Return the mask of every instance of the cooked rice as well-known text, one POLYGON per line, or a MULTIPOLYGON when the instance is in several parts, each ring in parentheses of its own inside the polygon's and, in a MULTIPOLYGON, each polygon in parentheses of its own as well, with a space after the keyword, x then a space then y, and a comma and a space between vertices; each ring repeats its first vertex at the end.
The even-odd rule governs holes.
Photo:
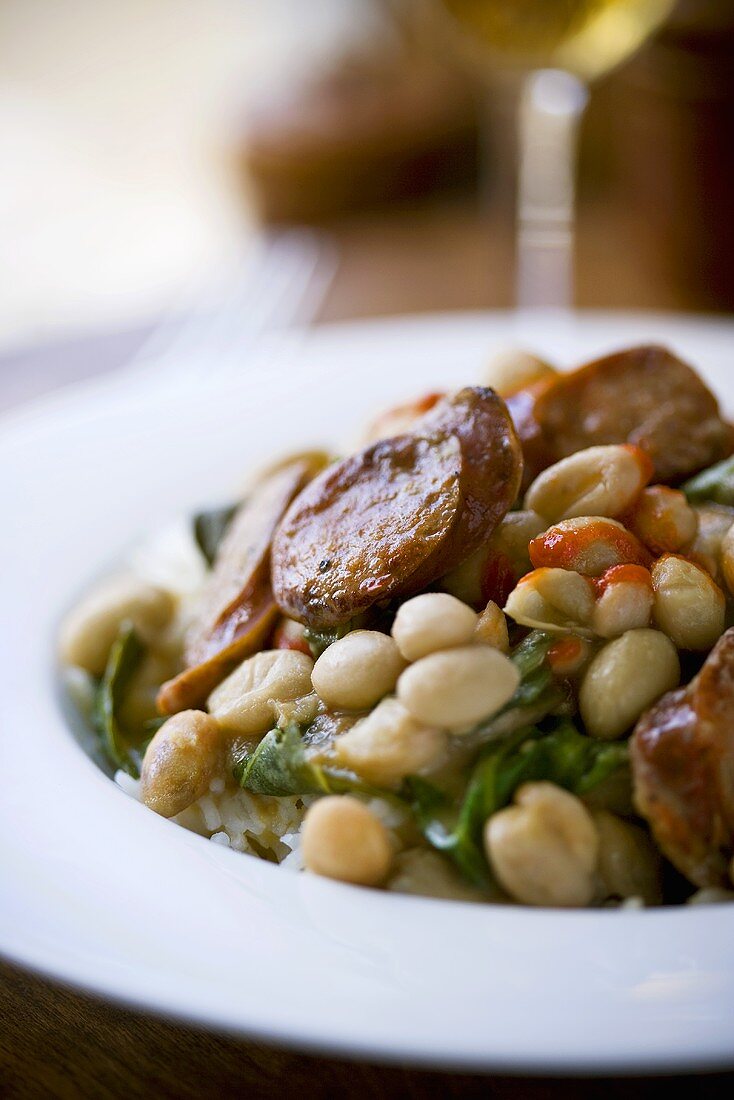
MULTIPOLYGON (((298 797, 275 797, 252 794, 235 787, 227 787, 223 778, 219 777, 212 781, 209 792, 172 819, 183 827, 236 850, 282 862, 291 854, 299 841, 298 834, 309 799, 298 797)), ((119 769, 114 778, 119 787, 134 798, 140 800, 140 783, 119 769)), ((296 861, 289 861, 289 867, 299 869, 296 861)))

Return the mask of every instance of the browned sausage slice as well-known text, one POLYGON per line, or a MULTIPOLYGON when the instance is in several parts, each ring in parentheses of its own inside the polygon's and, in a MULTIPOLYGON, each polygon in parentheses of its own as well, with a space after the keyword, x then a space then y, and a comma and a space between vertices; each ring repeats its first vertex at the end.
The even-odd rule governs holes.
POLYGON ((723 634, 699 673, 688 686, 667 694, 639 720, 631 744, 636 806, 649 823, 659 845, 676 867, 696 886, 730 885, 727 871, 734 849, 734 646, 734 627, 723 634))
POLYGON ((536 415, 536 409, 541 395, 555 384, 555 377, 541 380, 533 385, 516 391, 505 398, 517 434, 521 444, 524 462, 523 467, 522 491, 526 490, 538 475, 557 460, 552 442, 547 436, 536 415))
POLYGON ((273 551, 273 588, 277 603, 286 614, 314 628, 324 628, 349 620, 378 601, 418 592, 464 558, 488 536, 515 500, 521 475, 521 451, 504 403, 490 390, 472 387, 441 401, 414 432, 375 443, 324 472, 294 502, 275 535, 273 551))
POLYGON ((717 400, 692 368, 662 346, 640 346, 596 360, 567 375, 561 375, 537 394, 529 423, 538 423, 556 461, 591 445, 629 442, 639 446, 649 454, 655 466, 655 480, 676 483, 722 457, 729 451, 730 432, 720 415, 717 400))
POLYGON ((444 573, 456 566, 484 542, 517 499, 522 475, 522 452, 505 403, 493 390, 478 387, 464 389, 440 402, 423 420, 424 429, 442 429, 459 439, 463 459, 461 487, 463 498, 462 507, 453 536, 448 542, 444 573))
POLYGON ((277 468, 258 485, 248 499, 237 511, 225 536, 203 594, 200 610, 186 638, 184 658, 187 667, 181 674, 163 685, 158 696, 158 707, 165 714, 201 705, 211 691, 236 664, 262 644, 278 613, 270 586, 270 550, 274 531, 290 503, 315 470, 316 457, 308 454, 277 468))

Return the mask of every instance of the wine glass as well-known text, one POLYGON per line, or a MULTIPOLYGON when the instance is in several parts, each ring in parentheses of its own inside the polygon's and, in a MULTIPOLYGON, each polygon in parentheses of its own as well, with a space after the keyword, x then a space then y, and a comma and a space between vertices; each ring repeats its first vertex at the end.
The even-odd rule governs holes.
POLYGON ((437 0, 449 18, 445 23, 466 53, 482 65, 515 75, 517 115, 516 304, 521 311, 547 307, 566 310, 574 301, 573 272, 577 130, 588 98, 587 85, 633 54, 671 11, 676 0, 437 0))

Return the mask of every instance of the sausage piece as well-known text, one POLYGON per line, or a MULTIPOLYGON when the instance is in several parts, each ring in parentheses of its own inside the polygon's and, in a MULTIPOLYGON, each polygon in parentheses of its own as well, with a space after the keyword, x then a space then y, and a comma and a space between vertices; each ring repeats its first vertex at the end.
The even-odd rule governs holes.
POLYGON ((283 613, 320 630, 349 620, 377 602, 418 592, 468 556, 492 531, 516 499, 521 475, 522 454, 505 406, 493 391, 479 387, 466 389, 439 402, 413 432, 378 442, 327 470, 304 490, 292 505, 276 533, 273 549, 273 591, 283 613))
POLYGON ((602 358, 538 387, 514 395, 508 402, 526 453, 526 467, 535 475, 549 464, 592 445, 632 442, 647 452, 655 466, 655 481, 676 483, 730 453, 731 431, 721 417, 716 399, 692 368, 661 346, 640 346, 602 358))
POLYGON ((186 669, 174 679, 162 684, 156 704, 162 713, 169 714, 201 705, 213 688, 242 660, 262 644, 279 614, 270 586, 270 548, 275 529, 290 503, 312 474, 319 459, 311 454, 278 467, 262 481, 236 513, 223 540, 203 594, 199 612, 186 637, 184 655, 186 669))
POLYGON ((630 742, 636 807, 650 824, 657 842, 671 861, 690 881, 700 887, 730 885, 727 871, 734 847, 734 701, 734 627, 721 637, 700 671, 688 686, 666 694, 639 721, 630 742))

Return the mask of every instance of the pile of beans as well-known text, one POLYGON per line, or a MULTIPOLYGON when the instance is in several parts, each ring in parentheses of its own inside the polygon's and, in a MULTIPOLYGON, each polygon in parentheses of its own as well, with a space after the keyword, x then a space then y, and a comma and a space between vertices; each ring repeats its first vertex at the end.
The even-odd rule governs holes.
MULTIPOLYGON (((141 795, 144 804, 165 817, 176 816, 208 791, 213 779, 226 775, 234 742, 254 744, 286 715, 349 714, 355 720, 327 746, 328 760, 385 792, 397 792, 407 776, 437 775, 475 726, 501 711, 516 692, 521 678, 507 651, 518 627, 540 629, 558 637, 550 656, 554 672, 573 681, 585 732, 594 739, 613 740, 626 736, 642 713, 681 680, 679 651, 706 653, 724 632, 728 595, 734 592, 734 510, 715 505, 692 507, 680 491, 650 483, 653 465, 642 450, 629 444, 588 447, 544 470, 528 488, 520 510, 508 514, 489 541, 431 591, 406 600, 398 607, 390 633, 356 628, 328 646, 315 661, 304 649, 302 628, 287 620, 280 623, 275 647, 249 656, 209 694, 203 709, 183 711, 167 719, 148 745, 142 768, 141 795)), ((585 906, 609 894, 658 900, 658 857, 646 832, 615 814, 594 807, 550 782, 521 785, 511 805, 490 816, 484 828, 485 851, 505 896, 530 905, 585 906)), ((425 848, 407 849, 366 802, 354 796, 328 796, 310 806, 303 827, 303 857, 308 870, 343 881, 379 887, 399 872, 401 883, 425 872, 425 848)), ((155 650, 175 619, 175 599, 164 590, 129 576, 111 582, 87 599, 66 622, 61 637, 62 658, 99 677, 121 622, 130 621, 155 650)))

